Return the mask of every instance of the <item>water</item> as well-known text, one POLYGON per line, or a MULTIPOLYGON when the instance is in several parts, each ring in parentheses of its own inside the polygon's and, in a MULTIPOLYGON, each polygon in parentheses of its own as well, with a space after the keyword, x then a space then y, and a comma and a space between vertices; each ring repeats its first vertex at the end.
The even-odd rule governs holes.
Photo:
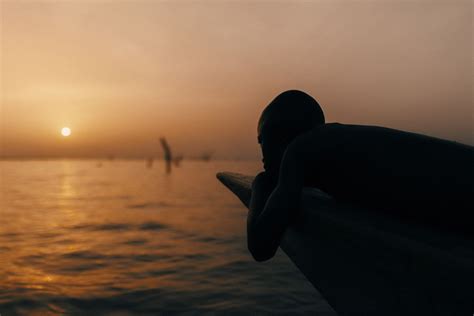
POLYGON ((166 174, 164 166, 159 162, 151 169, 146 169, 144 161, 105 161, 100 168, 95 160, 57 160, 53 161, 0 161, 0 213, 2 221, 0 228, 0 315, 141 315, 186 314, 291 314, 336 315, 319 294, 284 254, 279 252, 273 260, 264 264, 254 262, 246 250, 245 228, 246 212, 238 200, 215 179, 215 172, 226 169, 254 175, 260 166, 253 162, 199 162, 185 161, 170 174, 166 174))

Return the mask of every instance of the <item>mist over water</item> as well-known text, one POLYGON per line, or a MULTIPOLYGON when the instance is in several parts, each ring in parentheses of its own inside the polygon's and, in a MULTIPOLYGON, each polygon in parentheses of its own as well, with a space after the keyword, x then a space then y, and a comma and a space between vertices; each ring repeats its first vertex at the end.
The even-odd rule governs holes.
POLYGON ((0 213, 2 220, 0 230, 0 315, 135 315, 178 314, 313 314, 322 315, 336 315, 319 294, 282 252, 268 263, 254 263, 247 251, 245 233, 246 211, 239 201, 215 179, 215 172, 225 170, 254 174, 261 168, 258 162, 218 161, 209 163, 187 161, 167 175, 161 161, 156 163, 152 169, 147 169, 144 161, 104 161, 100 168, 94 160, 57 160, 53 161, 0 161, 0 213))

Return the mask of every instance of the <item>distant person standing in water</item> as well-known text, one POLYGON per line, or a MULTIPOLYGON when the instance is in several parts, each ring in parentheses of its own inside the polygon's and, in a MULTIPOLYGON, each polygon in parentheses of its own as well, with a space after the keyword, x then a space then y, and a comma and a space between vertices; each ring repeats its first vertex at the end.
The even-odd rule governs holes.
POLYGON ((382 212, 425 225, 433 225, 473 236, 473 223, 470 216, 473 212, 473 147, 458 143, 427 136, 382 127, 326 123, 323 111, 315 99, 301 91, 291 90, 278 95, 263 111, 258 124, 258 140, 263 154, 264 172, 257 175, 252 186, 252 194, 247 224, 249 250, 257 261, 269 260, 275 253, 285 230, 298 212, 303 186, 316 187, 332 196, 335 200, 382 212))

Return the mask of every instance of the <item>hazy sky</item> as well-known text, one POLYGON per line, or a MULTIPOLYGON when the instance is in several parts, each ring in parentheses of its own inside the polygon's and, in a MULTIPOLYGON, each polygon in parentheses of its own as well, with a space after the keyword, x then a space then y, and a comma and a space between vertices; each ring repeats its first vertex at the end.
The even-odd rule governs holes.
POLYGON ((472 2, 459 0, 431 1, 236 1, 32 1, 0 0, 1 54, 1 156, 101 156, 111 153, 122 156, 160 155, 158 136, 166 136, 175 152, 193 156, 209 150, 223 158, 259 158, 259 151, 256 141, 256 124, 263 107, 278 93, 288 89, 301 89, 313 95, 323 106, 328 121, 380 125, 419 132, 472 144, 473 140, 473 62, 472 2), (59 134, 63 126, 71 127, 72 135, 66 139, 59 134))

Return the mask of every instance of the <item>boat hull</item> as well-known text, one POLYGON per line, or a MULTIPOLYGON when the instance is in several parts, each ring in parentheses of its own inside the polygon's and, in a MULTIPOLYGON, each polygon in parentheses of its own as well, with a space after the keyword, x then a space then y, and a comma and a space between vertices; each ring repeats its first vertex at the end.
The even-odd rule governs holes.
MULTIPOLYGON (((305 188, 302 197, 302 210, 296 222, 287 229, 281 243, 281 248, 306 277, 320 292, 339 315, 474 315, 474 241, 446 232, 441 232, 428 227, 422 227, 378 214, 338 203, 317 189, 305 188)), ((254 177, 225 172, 217 175, 218 179, 227 187, 248 207, 251 195, 251 184, 254 177)))

